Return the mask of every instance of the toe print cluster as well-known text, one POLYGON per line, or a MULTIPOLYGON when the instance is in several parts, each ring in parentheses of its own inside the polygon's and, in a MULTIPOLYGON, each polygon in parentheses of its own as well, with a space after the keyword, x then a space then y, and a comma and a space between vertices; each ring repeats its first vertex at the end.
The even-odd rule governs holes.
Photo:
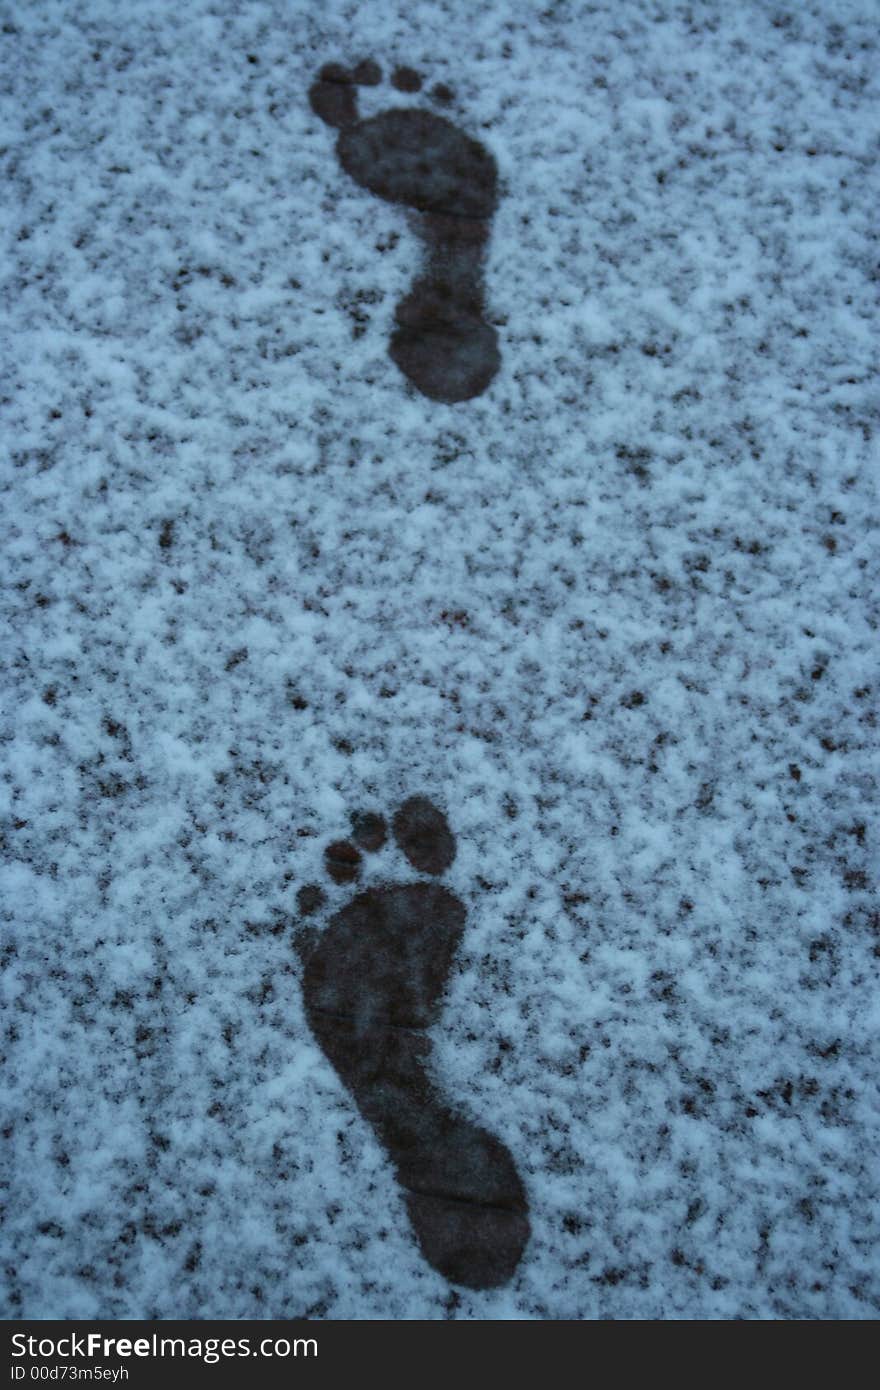
MULTIPOLYGON (((382 82, 382 70, 376 61, 367 58, 350 68, 338 63, 330 63, 323 66, 309 91, 309 99, 315 113, 329 125, 339 128, 355 123, 358 117, 355 87, 376 87, 382 82)), ((390 80, 393 87, 402 93, 413 94, 421 92, 424 83, 421 75, 410 66, 400 65, 393 70, 390 80)), ((454 100, 454 91, 445 83, 436 83, 430 92, 430 98, 439 105, 446 106, 454 100)))
MULTIPOLYGON (((312 1032, 394 1163, 413 1230, 426 1261, 452 1282, 479 1289, 503 1284, 512 1276, 530 1234, 526 1194, 507 1148, 451 1105, 435 1088, 427 1069, 432 1047, 426 1031, 439 1019, 445 988, 465 924, 465 907, 454 893, 436 881, 453 863, 457 845, 444 813, 426 797, 413 797, 402 805, 390 823, 394 841, 415 870, 435 881, 382 884, 362 891, 331 917, 323 931, 302 934, 304 1006, 312 1032)), ((384 817, 373 812, 353 815, 350 839, 332 842, 324 855, 328 875, 338 884, 354 883, 360 873, 362 852, 375 852, 385 844, 388 832, 384 817)), ((311 884, 297 896, 301 913, 314 914, 324 903, 323 891, 311 884)))
MULTIPOLYGON (((414 797, 403 803, 393 818, 392 827, 395 841, 413 867, 419 872, 438 875, 450 866, 455 856, 455 842, 444 814, 425 797, 414 797)), ((385 816, 374 812, 354 812, 351 817, 351 833, 348 839, 333 841, 323 853, 326 873, 336 885, 353 883, 359 878, 362 862, 362 852, 375 853, 385 845, 388 837, 388 828, 385 816)), ((297 901, 301 913, 308 916, 324 904, 325 894, 320 885, 308 885, 299 890, 297 901)))
MULTIPOLYGON (((497 168, 491 152, 442 115, 416 107, 393 107, 369 118, 359 117, 358 88, 377 86, 382 72, 374 60, 365 60, 350 68, 331 63, 322 68, 309 93, 312 109, 327 124, 338 130, 337 155, 344 170, 361 186, 386 201, 408 207, 416 214, 415 228, 425 244, 425 265, 398 309, 388 352, 402 373, 429 399, 454 405, 484 393, 501 366, 495 329, 485 320, 484 257, 497 200, 497 168)), ((401 92, 418 93, 423 85, 416 70, 402 66, 394 71, 391 83, 401 92)), ((443 84, 436 85, 430 95, 436 104, 449 104, 455 94, 443 84)))

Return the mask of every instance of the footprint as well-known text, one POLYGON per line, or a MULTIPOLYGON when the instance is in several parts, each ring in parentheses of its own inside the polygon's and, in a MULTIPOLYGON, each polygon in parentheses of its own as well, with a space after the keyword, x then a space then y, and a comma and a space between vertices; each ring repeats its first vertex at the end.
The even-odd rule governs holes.
MULTIPOLYGON (((312 108, 321 119, 339 130, 336 149, 344 170, 362 186, 383 199, 416 210, 415 226, 426 247, 425 265, 398 309, 389 351, 399 369, 428 399, 451 404, 471 399, 485 391, 501 365, 495 329, 484 320, 484 254, 497 201, 497 168, 491 152, 444 117, 419 108, 393 108, 367 119, 359 119, 357 86, 376 86, 382 78, 378 65, 368 59, 350 70, 338 64, 324 65, 308 93, 312 108)), ((412 92, 420 90, 421 78, 412 68, 397 68, 391 81, 398 90, 412 92)), ((454 94, 440 83, 432 91, 433 100, 445 105, 454 94)))
MULTIPOLYGON (((466 918, 460 898, 434 880, 367 887, 335 914, 322 933, 307 930, 300 935, 305 1010, 313 1033, 391 1157, 404 1192, 409 1218, 425 1259, 449 1281, 476 1289, 496 1287, 511 1279, 530 1234, 527 1198, 510 1154, 498 1140, 448 1104, 433 1085, 428 1065, 432 1046, 427 1031, 440 1017, 442 997, 466 918)), ((416 872, 436 879, 451 865, 457 846, 444 814, 425 797, 413 797, 402 805, 391 822, 394 839, 416 872)), ((351 839, 333 843, 324 854, 329 876, 338 883, 354 882, 360 872, 361 852, 379 850, 388 836, 384 817, 371 813, 353 815, 351 839)), ((302 914, 317 912, 325 899, 321 888, 311 885, 300 890, 298 901, 302 914)))

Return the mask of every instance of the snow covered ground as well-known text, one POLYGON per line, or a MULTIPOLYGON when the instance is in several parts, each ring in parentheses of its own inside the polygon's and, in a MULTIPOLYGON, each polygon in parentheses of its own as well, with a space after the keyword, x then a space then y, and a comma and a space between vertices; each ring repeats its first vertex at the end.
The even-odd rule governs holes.
MULTIPOLYGON (((310 2, 24 0, 1 7, 3 647, 5 1317, 876 1318, 880 1304, 878 1203, 877 596, 878 34, 873 0, 741 3, 335 0, 310 2), (415 793, 444 807, 459 848, 445 881, 467 906, 465 935, 434 1042, 436 1085, 504 1141, 528 1190, 532 1238, 512 1282, 486 1293, 452 1287, 419 1256, 390 1163, 306 1025, 295 948, 297 889, 323 880, 323 853, 359 808, 389 813, 415 793), (495 155, 501 192, 486 264, 488 309, 503 361, 485 394, 452 406, 419 396, 387 354, 395 304, 407 293, 421 254, 406 214, 349 179, 306 95, 321 64, 376 59, 386 80, 360 92, 363 114, 428 102, 387 83, 399 63, 455 90, 445 114, 495 155)), ((364 881, 414 878, 390 845, 364 881)), ((353 891, 328 884, 332 909, 353 891)))

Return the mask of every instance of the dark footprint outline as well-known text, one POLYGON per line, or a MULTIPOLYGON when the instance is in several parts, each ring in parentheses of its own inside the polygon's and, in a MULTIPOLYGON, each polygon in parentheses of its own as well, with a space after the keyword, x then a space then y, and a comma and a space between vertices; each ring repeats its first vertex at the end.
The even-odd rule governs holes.
MULTIPOLYGON (((446 118, 420 108, 392 108, 365 120, 358 117, 357 87, 378 85, 382 70, 370 59, 350 69, 338 64, 325 64, 309 91, 311 108, 324 122, 340 131, 335 148, 342 167, 357 183, 383 199, 415 210, 414 226, 426 246, 425 264, 398 309, 388 352, 400 370, 425 397, 454 405, 483 394, 497 373, 501 362, 496 330, 485 320, 484 258, 497 201, 497 166, 490 152, 446 118)), ((421 77, 412 68, 397 68, 391 79, 396 89, 412 93, 421 87, 421 77)), ((436 85, 431 95, 438 103, 447 104, 454 94, 443 84, 436 85)))
MULTIPOLYGON (((410 1221, 424 1258, 450 1282, 481 1290, 500 1286, 511 1279, 530 1235, 527 1197, 510 1153, 500 1141, 447 1104, 425 1070, 432 1050, 426 1031, 439 1019, 445 987, 465 925, 465 907, 456 895, 436 882, 423 881, 384 884, 360 892, 331 918, 324 931, 301 930, 296 946, 303 965, 302 991, 306 1015, 314 1036, 391 1158, 403 1191, 410 1221)), ((443 812, 425 797, 409 798, 391 821, 395 841, 416 871, 437 878, 453 863, 457 844, 443 812)), ((384 818, 373 812, 352 816, 352 837, 329 846, 324 856, 332 878, 337 867, 359 873, 361 853, 380 849, 388 834, 384 818)), ((299 890, 298 903, 303 916, 316 912, 325 900, 321 888, 311 884, 299 890)))

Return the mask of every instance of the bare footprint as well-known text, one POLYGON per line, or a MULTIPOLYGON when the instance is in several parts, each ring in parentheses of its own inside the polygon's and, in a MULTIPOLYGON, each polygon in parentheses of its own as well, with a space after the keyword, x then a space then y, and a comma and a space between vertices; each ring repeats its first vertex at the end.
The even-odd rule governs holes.
MULTIPOLYGON (((387 201, 413 208, 417 215, 416 227, 427 248, 424 268, 398 308, 389 351, 397 366, 422 394, 437 402, 456 403, 476 397, 486 390, 501 365, 496 332, 484 319, 484 254, 497 201, 497 168, 491 152, 444 117, 419 108, 390 109, 368 119, 358 118, 357 86, 375 86, 382 80, 379 66, 368 59, 350 70, 338 64, 324 65, 308 93, 313 110, 323 121, 339 130, 336 150, 343 168, 363 187, 387 201)), ((397 68, 391 80, 400 91, 417 92, 422 78, 411 68, 397 68)), ((453 94, 441 83, 432 91, 433 100, 446 104, 453 94)))
MULTIPOLYGON (((425 1259, 451 1282, 477 1289, 499 1286, 511 1278, 530 1234, 527 1197, 508 1150, 493 1136, 450 1107, 433 1085, 426 1069, 432 1046, 426 1030, 438 1020, 445 984, 464 928, 465 910, 458 896, 434 881, 387 884, 362 891, 333 916, 323 932, 302 932, 300 950, 304 966, 303 993, 307 1017, 316 1038, 391 1157, 405 1193, 409 1218, 425 1259)), ((451 865, 456 843, 444 814, 425 797, 405 801, 392 820, 393 838, 416 871, 437 878, 451 865)), ((361 852, 378 850, 387 838, 384 817, 372 813, 352 816, 352 839, 333 843, 324 854, 329 875, 338 883, 354 882, 360 872, 361 852)), ((298 893, 299 909, 308 916, 324 902, 321 889, 312 884, 298 893)))

